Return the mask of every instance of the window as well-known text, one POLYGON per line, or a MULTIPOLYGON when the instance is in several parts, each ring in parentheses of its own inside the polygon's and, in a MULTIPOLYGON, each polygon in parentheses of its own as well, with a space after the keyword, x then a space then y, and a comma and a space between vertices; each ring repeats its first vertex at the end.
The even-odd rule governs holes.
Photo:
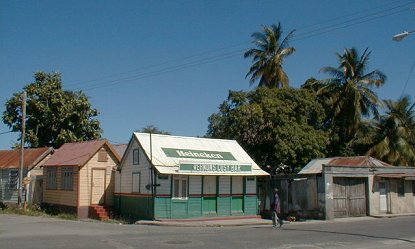
POLYGON ((73 167, 64 167, 62 168, 61 181, 61 189, 64 190, 68 190, 72 191, 73 189, 73 167))
POLYGON ((139 173, 133 173, 132 176, 132 192, 135 193, 140 193, 140 188, 141 174, 139 173))
POLYGON ((404 185, 404 181, 403 180, 399 180, 397 183, 397 192, 398 196, 402 196, 401 197, 405 195, 404 185))
POLYGON ((56 176, 57 168, 55 167, 48 167, 47 170, 47 189, 54 190, 58 189, 57 188, 57 181, 56 176))
POLYGON ((16 189, 18 188, 19 172, 18 170, 11 170, 9 173, 9 189, 16 189))
POLYGON ((98 162, 107 162, 108 160, 108 154, 104 149, 98 152, 98 162))
POLYGON ((134 149, 133 152, 133 165, 138 165, 139 163, 139 149, 134 149))
POLYGON ((173 198, 182 199, 187 199, 188 195, 188 187, 187 183, 188 177, 186 176, 174 176, 173 187, 173 198))

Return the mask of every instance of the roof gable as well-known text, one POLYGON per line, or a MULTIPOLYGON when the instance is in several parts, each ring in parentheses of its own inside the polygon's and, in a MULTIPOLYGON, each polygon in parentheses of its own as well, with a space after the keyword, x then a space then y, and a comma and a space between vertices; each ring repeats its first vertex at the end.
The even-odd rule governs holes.
POLYGON ((120 156, 106 139, 98 139, 100 140, 95 140, 80 142, 70 143, 66 143, 61 146, 54 154, 51 158, 45 162, 44 166, 82 166, 86 164, 102 147, 107 146, 117 160, 117 164, 120 160, 120 156))
POLYGON ((329 166, 346 167, 366 167, 370 168, 375 167, 393 167, 393 166, 377 159, 373 158, 369 156, 355 156, 353 157, 336 157, 332 158, 314 159, 309 162, 298 174, 317 174, 322 173, 323 165, 329 166))
MULTIPOLYGON (((54 151, 52 147, 43 147, 41 148, 32 148, 24 149, 24 167, 28 167, 30 169, 36 166, 40 162, 47 156, 54 151)), ((20 168, 20 156, 21 150, 17 149, 15 150, 0 150, 0 168, 4 169, 9 168, 20 168)))
MULTIPOLYGON (((129 152, 133 143, 137 142, 145 154, 148 159, 159 171, 163 169, 167 172, 173 173, 173 168, 178 167, 182 162, 197 163, 240 164, 248 164, 252 166, 252 171, 258 175, 268 175, 268 173, 264 172, 253 160, 235 140, 214 139, 208 138, 187 137, 166 135, 157 134, 141 133, 133 133, 133 135, 127 149, 129 152)), ((124 158, 121 164, 124 165, 124 158)))

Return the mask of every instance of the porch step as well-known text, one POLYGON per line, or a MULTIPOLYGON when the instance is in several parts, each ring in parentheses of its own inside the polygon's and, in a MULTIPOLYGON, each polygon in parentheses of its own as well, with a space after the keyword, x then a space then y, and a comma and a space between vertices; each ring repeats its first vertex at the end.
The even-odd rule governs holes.
POLYGON ((89 208, 89 218, 101 220, 107 220, 110 218, 112 211, 111 207, 98 205, 91 205, 89 208))

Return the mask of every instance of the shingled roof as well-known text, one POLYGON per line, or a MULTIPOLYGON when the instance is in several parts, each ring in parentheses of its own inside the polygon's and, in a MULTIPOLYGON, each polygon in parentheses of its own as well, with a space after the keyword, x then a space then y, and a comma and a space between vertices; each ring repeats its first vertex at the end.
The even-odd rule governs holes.
MULTIPOLYGON (((53 147, 44 147, 40 148, 32 148, 24 149, 24 167, 31 169, 34 167, 53 151, 53 147)), ((20 166, 20 156, 21 150, 17 149, 15 150, 0 150, 0 169, 19 168, 20 166)))
POLYGON ((106 139, 98 139, 100 140, 95 140, 80 142, 70 143, 66 143, 61 146, 54 154, 43 166, 84 166, 103 146, 107 146, 114 155, 119 162, 121 158, 117 151, 113 147, 106 139))

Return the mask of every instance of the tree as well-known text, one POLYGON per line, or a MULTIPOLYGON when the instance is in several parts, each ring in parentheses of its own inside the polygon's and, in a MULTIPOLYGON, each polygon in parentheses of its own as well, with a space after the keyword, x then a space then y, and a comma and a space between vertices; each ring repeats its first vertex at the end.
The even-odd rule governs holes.
POLYGON ((351 153, 348 143, 352 140, 361 125, 363 117, 379 117, 378 107, 383 104, 372 89, 374 87, 379 87, 384 84, 386 77, 381 71, 375 70, 368 73, 366 71, 368 66, 370 53, 367 48, 361 56, 355 48, 345 49, 344 54, 336 54, 339 60, 340 65, 337 67, 325 67, 320 70, 329 74, 333 77, 322 81, 322 85, 318 92, 319 94, 328 95, 328 103, 331 107, 328 116, 327 122, 332 129, 333 133, 338 136, 338 141, 332 142, 335 147, 332 154, 336 155, 346 155, 351 153))
POLYGON ((171 135, 171 133, 169 132, 160 130, 160 129, 153 125, 148 125, 146 126, 137 132, 147 133, 158 134, 171 135))
POLYGON ((250 85, 254 84, 259 78, 259 86, 266 86, 270 88, 277 87, 277 88, 289 86, 289 80, 287 75, 282 66, 285 58, 295 52, 294 48, 289 46, 289 40, 293 37, 295 30, 290 31, 288 35, 284 38, 281 38, 283 32, 280 22, 278 25, 264 26, 262 32, 254 32, 251 37, 255 38, 252 43, 257 47, 245 51, 244 58, 252 57, 252 62, 253 64, 250 68, 246 76, 247 77, 251 74, 250 85))
POLYGON ((236 139, 241 145, 254 159, 257 163, 270 173, 275 174, 277 169, 281 165, 289 165, 288 172, 296 172, 312 159, 318 157, 324 157, 325 147, 328 141, 327 134, 318 128, 324 119, 324 110, 308 91, 289 88, 280 89, 261 87, 252 92, 230 91, 228 99, 221 104, 218 113, 212 114, 209 118, 209 125, 207 137, 230 139, 236 139))
POLYGON ((409 97, 403 97, 397 101, 387 100, 385 101, 386 109, 386 114, 382 116, 380 120, 375 122, 371 127, 371 132, 365 132, 365 134, 361 134, 361 138, 357 142, 363 142, 370 145, 367 155, 370 155, 393 165, 407 166, 411 165, 415 165, 415 114, 410 105, 409 97))
MULTIPOLYGON (((64 143, 68 142, 83 141, 100 138, 102 132, 99 121, 96 119, 98 112, 96 109, 92 108, 87 96, 81 91, 64 91, 60 73, 53 73, 37 72, 34 76, 35 81, 25 86, 24 89, 27 93, 26 136, 26 144, 30 147, 35 147, 52 146, 57 148, 64 143)), ((22 109, 21 111, 22 101, 21 96, 23 92, 17 92, 6 103, 6 109, 3 113, 3 122, 13 131, 20 131, 22 123, 21 124, 22 109)))

